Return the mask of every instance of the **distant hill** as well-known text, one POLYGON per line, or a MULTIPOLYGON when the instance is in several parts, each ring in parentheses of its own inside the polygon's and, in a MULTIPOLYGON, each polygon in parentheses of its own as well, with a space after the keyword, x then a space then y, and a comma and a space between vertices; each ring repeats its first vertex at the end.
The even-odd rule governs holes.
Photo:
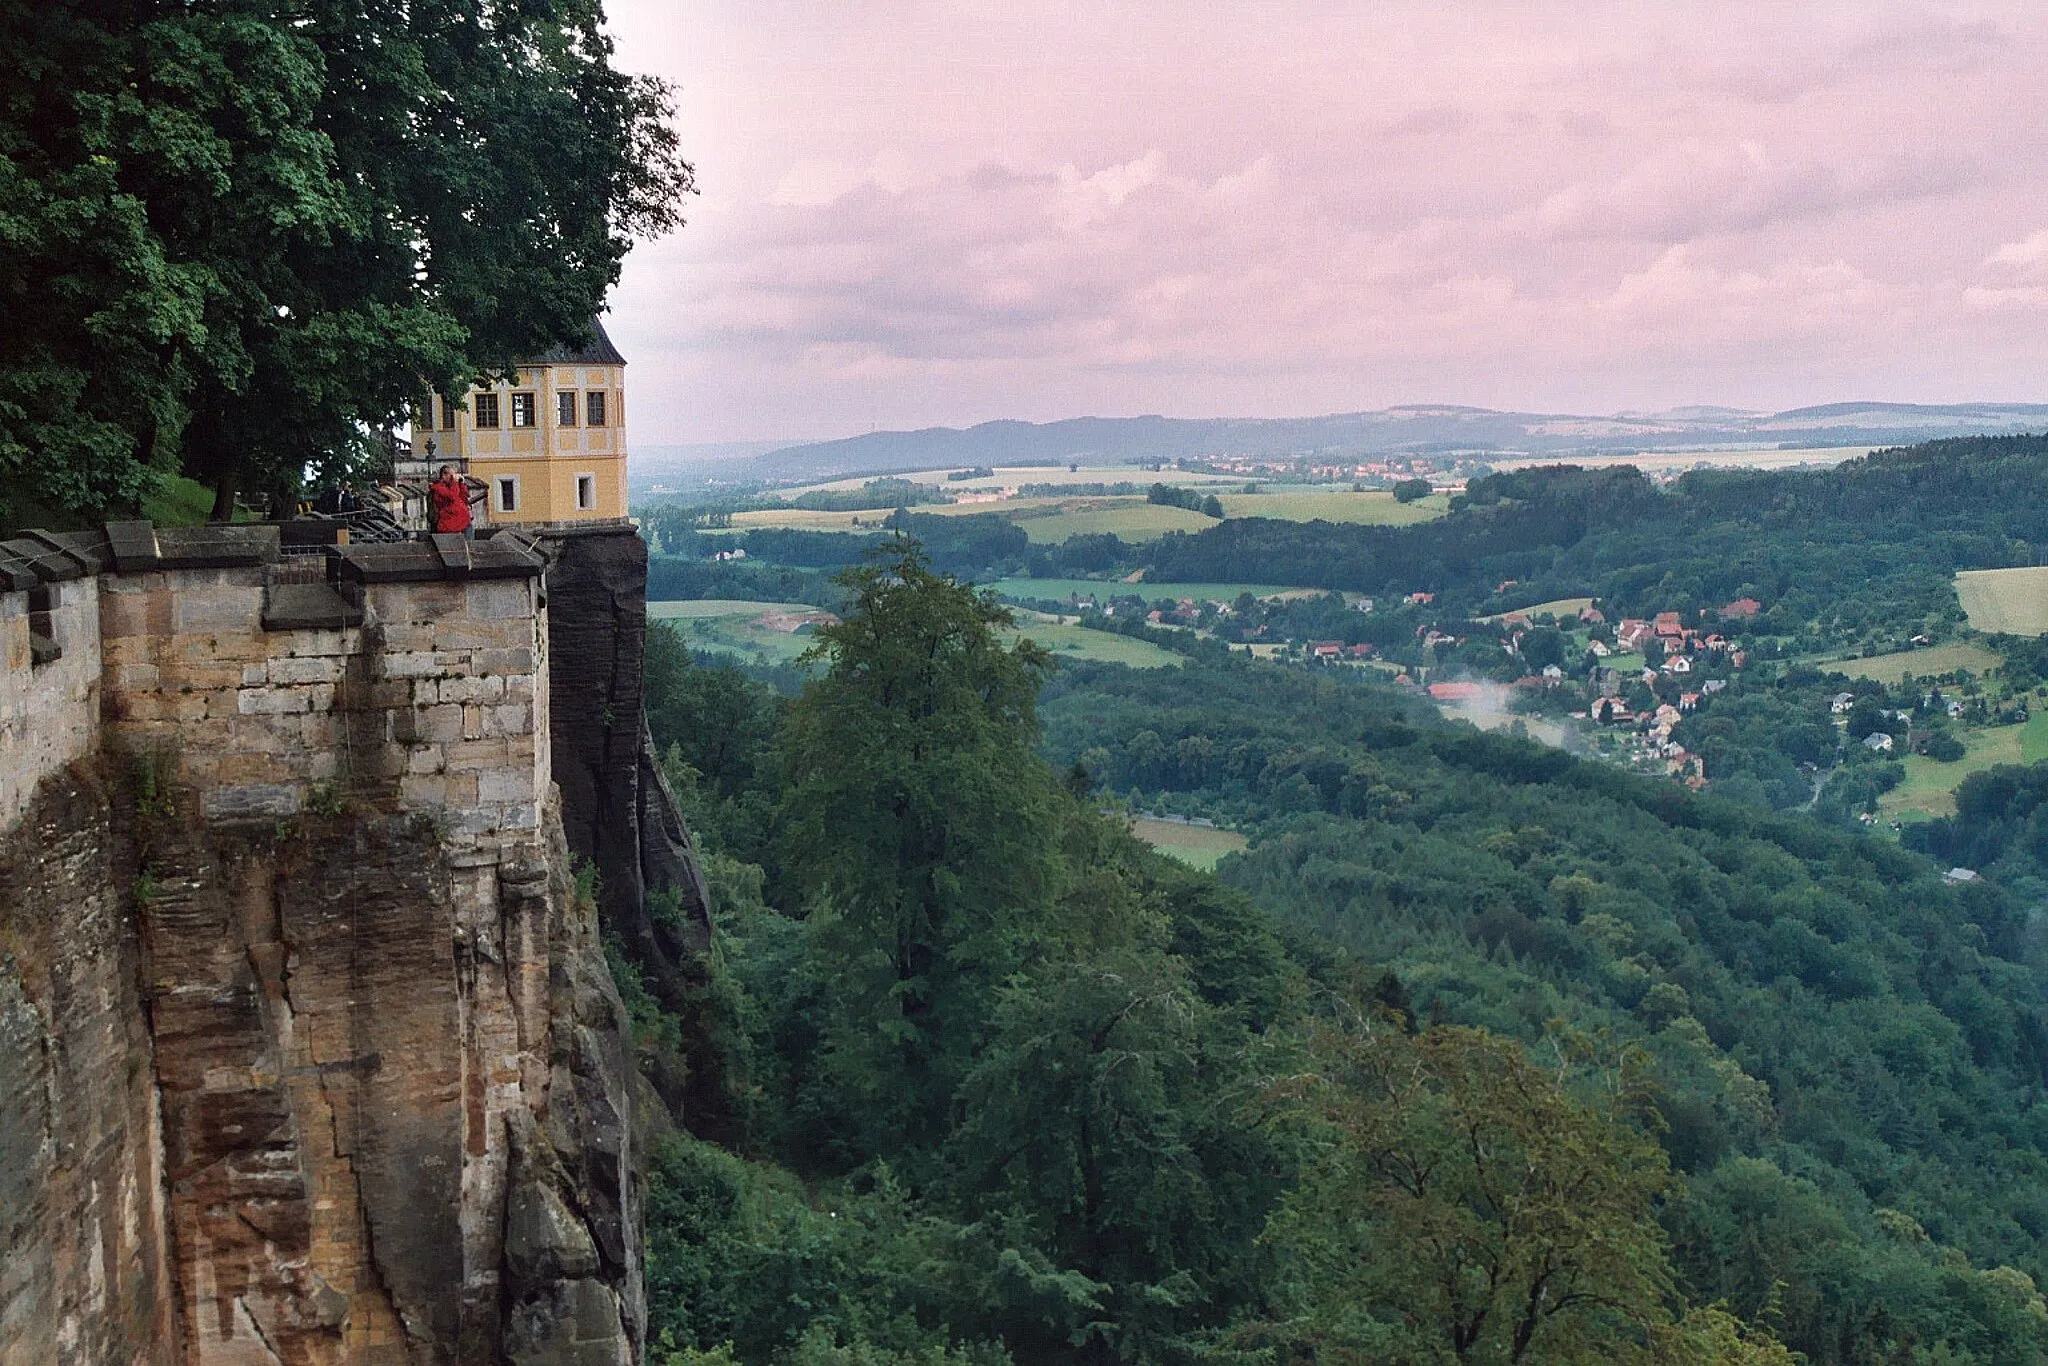
POLYGON ((801 444, 718 463, 719 478, 782 483, 956 466, 1059 463, 1128 464, 1225 456, 1350 458, 1399 453, 1534 455, 1604 454, 1731 447, 1891 445, 1942 437, 2048 431, 2048 404, 1991 403, 1940 405, 1846 402, 1766 414, 1713 406, 1600 416, 1507 412, 1453 405, 1408 405, 1370 412, 1278 419, 1079 418, 1040 424, 1007 419, 969 427, 880 432, 832 441, 801 444))

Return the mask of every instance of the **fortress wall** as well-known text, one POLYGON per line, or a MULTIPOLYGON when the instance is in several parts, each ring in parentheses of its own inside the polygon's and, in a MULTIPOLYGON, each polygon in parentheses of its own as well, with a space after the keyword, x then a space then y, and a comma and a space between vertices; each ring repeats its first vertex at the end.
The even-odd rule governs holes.
POLYGON ((0 593, 0 829, 21 819, 38 783, 93 752, 98 743, 101 660, 98 593, 95 579, 82 578, 40 586, 34 597, 26 589, 0 593), (62 652, 54 659, 37 662, 31 639, 32 625, 62 652))
MULTIPOLYGON (((50 603, 64 655, 0 677, 0 750, 1 796, 25 814, 0 839, 0 1088, 31 1100, 0 1117, 0 1363, 594 1363, 637 1362, 644 1320, 631 1123, 632 1053, 589 903, 575 894, 550 780, 547 623, 540 561, 522 540, 349 548, 320 570, 280 562, 273 529, 128 526, 67 541, 70 565, 28 564, 34 545, 0 541, 0 585, 55 568, 69 574, 50 603)), ((16 639, 6 608, 28 593, 0 594, 0 646, 16 639)))

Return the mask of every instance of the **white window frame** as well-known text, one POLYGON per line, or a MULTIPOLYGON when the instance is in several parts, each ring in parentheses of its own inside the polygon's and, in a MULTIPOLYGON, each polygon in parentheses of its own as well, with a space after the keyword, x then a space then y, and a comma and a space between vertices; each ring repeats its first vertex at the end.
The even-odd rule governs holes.
POLYGON ((595 510, 597 506, 597 493, 595 472, 579 472, 575 474, 576 505, 579 510, 595 510), (584 496, 587 490, 588 494, 587 502, 584 496))
POLYGON ((514 513, 519 512, 521 501, 520 475, 496 475, 494 479, 495 511, 502 513, 514 513), (510 497, 508 502, 506 495, 509 491, 510 497))

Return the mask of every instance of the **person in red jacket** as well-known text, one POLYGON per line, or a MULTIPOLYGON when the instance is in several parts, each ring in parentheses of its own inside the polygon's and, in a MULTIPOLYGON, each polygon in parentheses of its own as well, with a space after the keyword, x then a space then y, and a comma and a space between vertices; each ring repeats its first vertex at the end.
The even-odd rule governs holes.
POLYGON ((438 478, 429 487, 429 518, 431 530, 437 534, 471 534, 471 520, 467 483, 458 473, 453 465, 443 465, 438 478))

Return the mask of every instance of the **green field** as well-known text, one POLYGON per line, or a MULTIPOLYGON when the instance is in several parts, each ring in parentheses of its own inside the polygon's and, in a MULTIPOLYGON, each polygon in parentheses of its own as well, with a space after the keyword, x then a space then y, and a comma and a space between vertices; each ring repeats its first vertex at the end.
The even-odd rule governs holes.
POLYGON ((1212 870, 1224 855, 1247 848, 1248 840, 1233 831, 1150 818, 1138 818, 1133 823, 1133 833, 1152 847, 1182 862, 1205 871, 1212 870))
POLYGON ((1228 516, 1373 525, 1406 526, 1433 520, 1448 513, 1448 495, 1433 495, 1405 505, 1396 501, 1390 491, 1353 492, 1347 489, 1294 490, 1281 486, 1272 491, 1255 494, 1224 494, 1219 497, 1228 516))
POLYGON ((2033 715, 2025 725, 1960 729, 1956 732, 1967 750, 1963 758, 1943 764, 1919 755, 1906 755, 1901 761, 1907 773, 1902 784, 1879 798, 1879 814, 1882 819, 1908 821, 1955 814, 1954 790, 1969 776, 2002 764, 2031 763, 2048 756, 2048 712, 2033 715))
POLYGON ((739 600, 672 600, 647 603, 647 614, 652 619, 672 621, 688 648, 739 655, 778 664, 793 661, 814 643, 814 632, 772 625, 763 619, 776 614, 800 615, 818 612, 813 605, 739 600))
POLYGON ((1033 640, 1062 659, 1122 664, 1135 668, 1177 667, 1185 663, 1182 657, 1147 641, 1074 625, 1032 620, 1019 623, 1014 635, 1033 640))
POLYGON ((1962 607, 1974 629, 1986 632, 2036 636, 2048 633, 2048 566, 1958 572, 1954 583, 1962 607))
POLYGON ((820 610, 808 604, 763 602, 750 600, 700 599, 648 602, 646 611, 649 618, 670 620, 708 618, 754 617, 773 612, 807 613, 820 610))
MULTIPOLYGON (((1243 486, 1246 477, 1175 471, 1148 471, 1134 465, 1095 466, 1083 465, 1073 471, 1061 464, 1032 466, 993 465, 994 476, 958 481, 946 480, 946 473, 960 469, 905 472, 888 476, 938 486, 949 492, 969 492, 1018 487, 1028 484, 1063 485, 1131 483, 1143 487, 1159 482, 1178 487, 1243 486)), ((789 496, 818 490, 841 491, 858 490, 873 476, 859 476, 778 491, 789 496)))
POLYGON ((1908 674, 1927 678, 1965 669, 1979 676, 2003 663, 1999 655, 1983 646, 1972 642, 1948 642, 1940 645, 1866 658, 1815 661, 1816 668, 1894 685, 1908 674))
MULTIPOLYGON (((1035 505, 1011 515, 1033 544, 1056 544, 1080 534, 1115 534, 1127 543, 1153 540, 1170 531, 1199 532, 1217 524, 1215 519, 1183 508, 1148 502, 1142 498, 1101 498, 1035 505)), ((1009 512, 1004 503, 976 505, 983 511, 1009 512)))
MULTIPOLYGON (((1593 604, 1594 599, 1587 597, 1553 600, 1523 608, 1515 609, 1515 613, 1534 619, 1546 614, 1563 619, 1576 620, 1580 612, 1593 604)), ((1489 621, 1500 621, 1510 613, 1502 613, 1482 619, 1489 621)))
POLYGON ((1066 602, 1078 597, 1103 603, 1117 596, 1136 595, 1149 602, 1165 599, 1189 598, 1199 601, 1231 602, 1247 591, 1260 598, 1316 595, 1317 590, 1242 583, 1128 583, 1100 580, 1052 578, 1005 578, 984 585, 1004 597, 1066 602))

